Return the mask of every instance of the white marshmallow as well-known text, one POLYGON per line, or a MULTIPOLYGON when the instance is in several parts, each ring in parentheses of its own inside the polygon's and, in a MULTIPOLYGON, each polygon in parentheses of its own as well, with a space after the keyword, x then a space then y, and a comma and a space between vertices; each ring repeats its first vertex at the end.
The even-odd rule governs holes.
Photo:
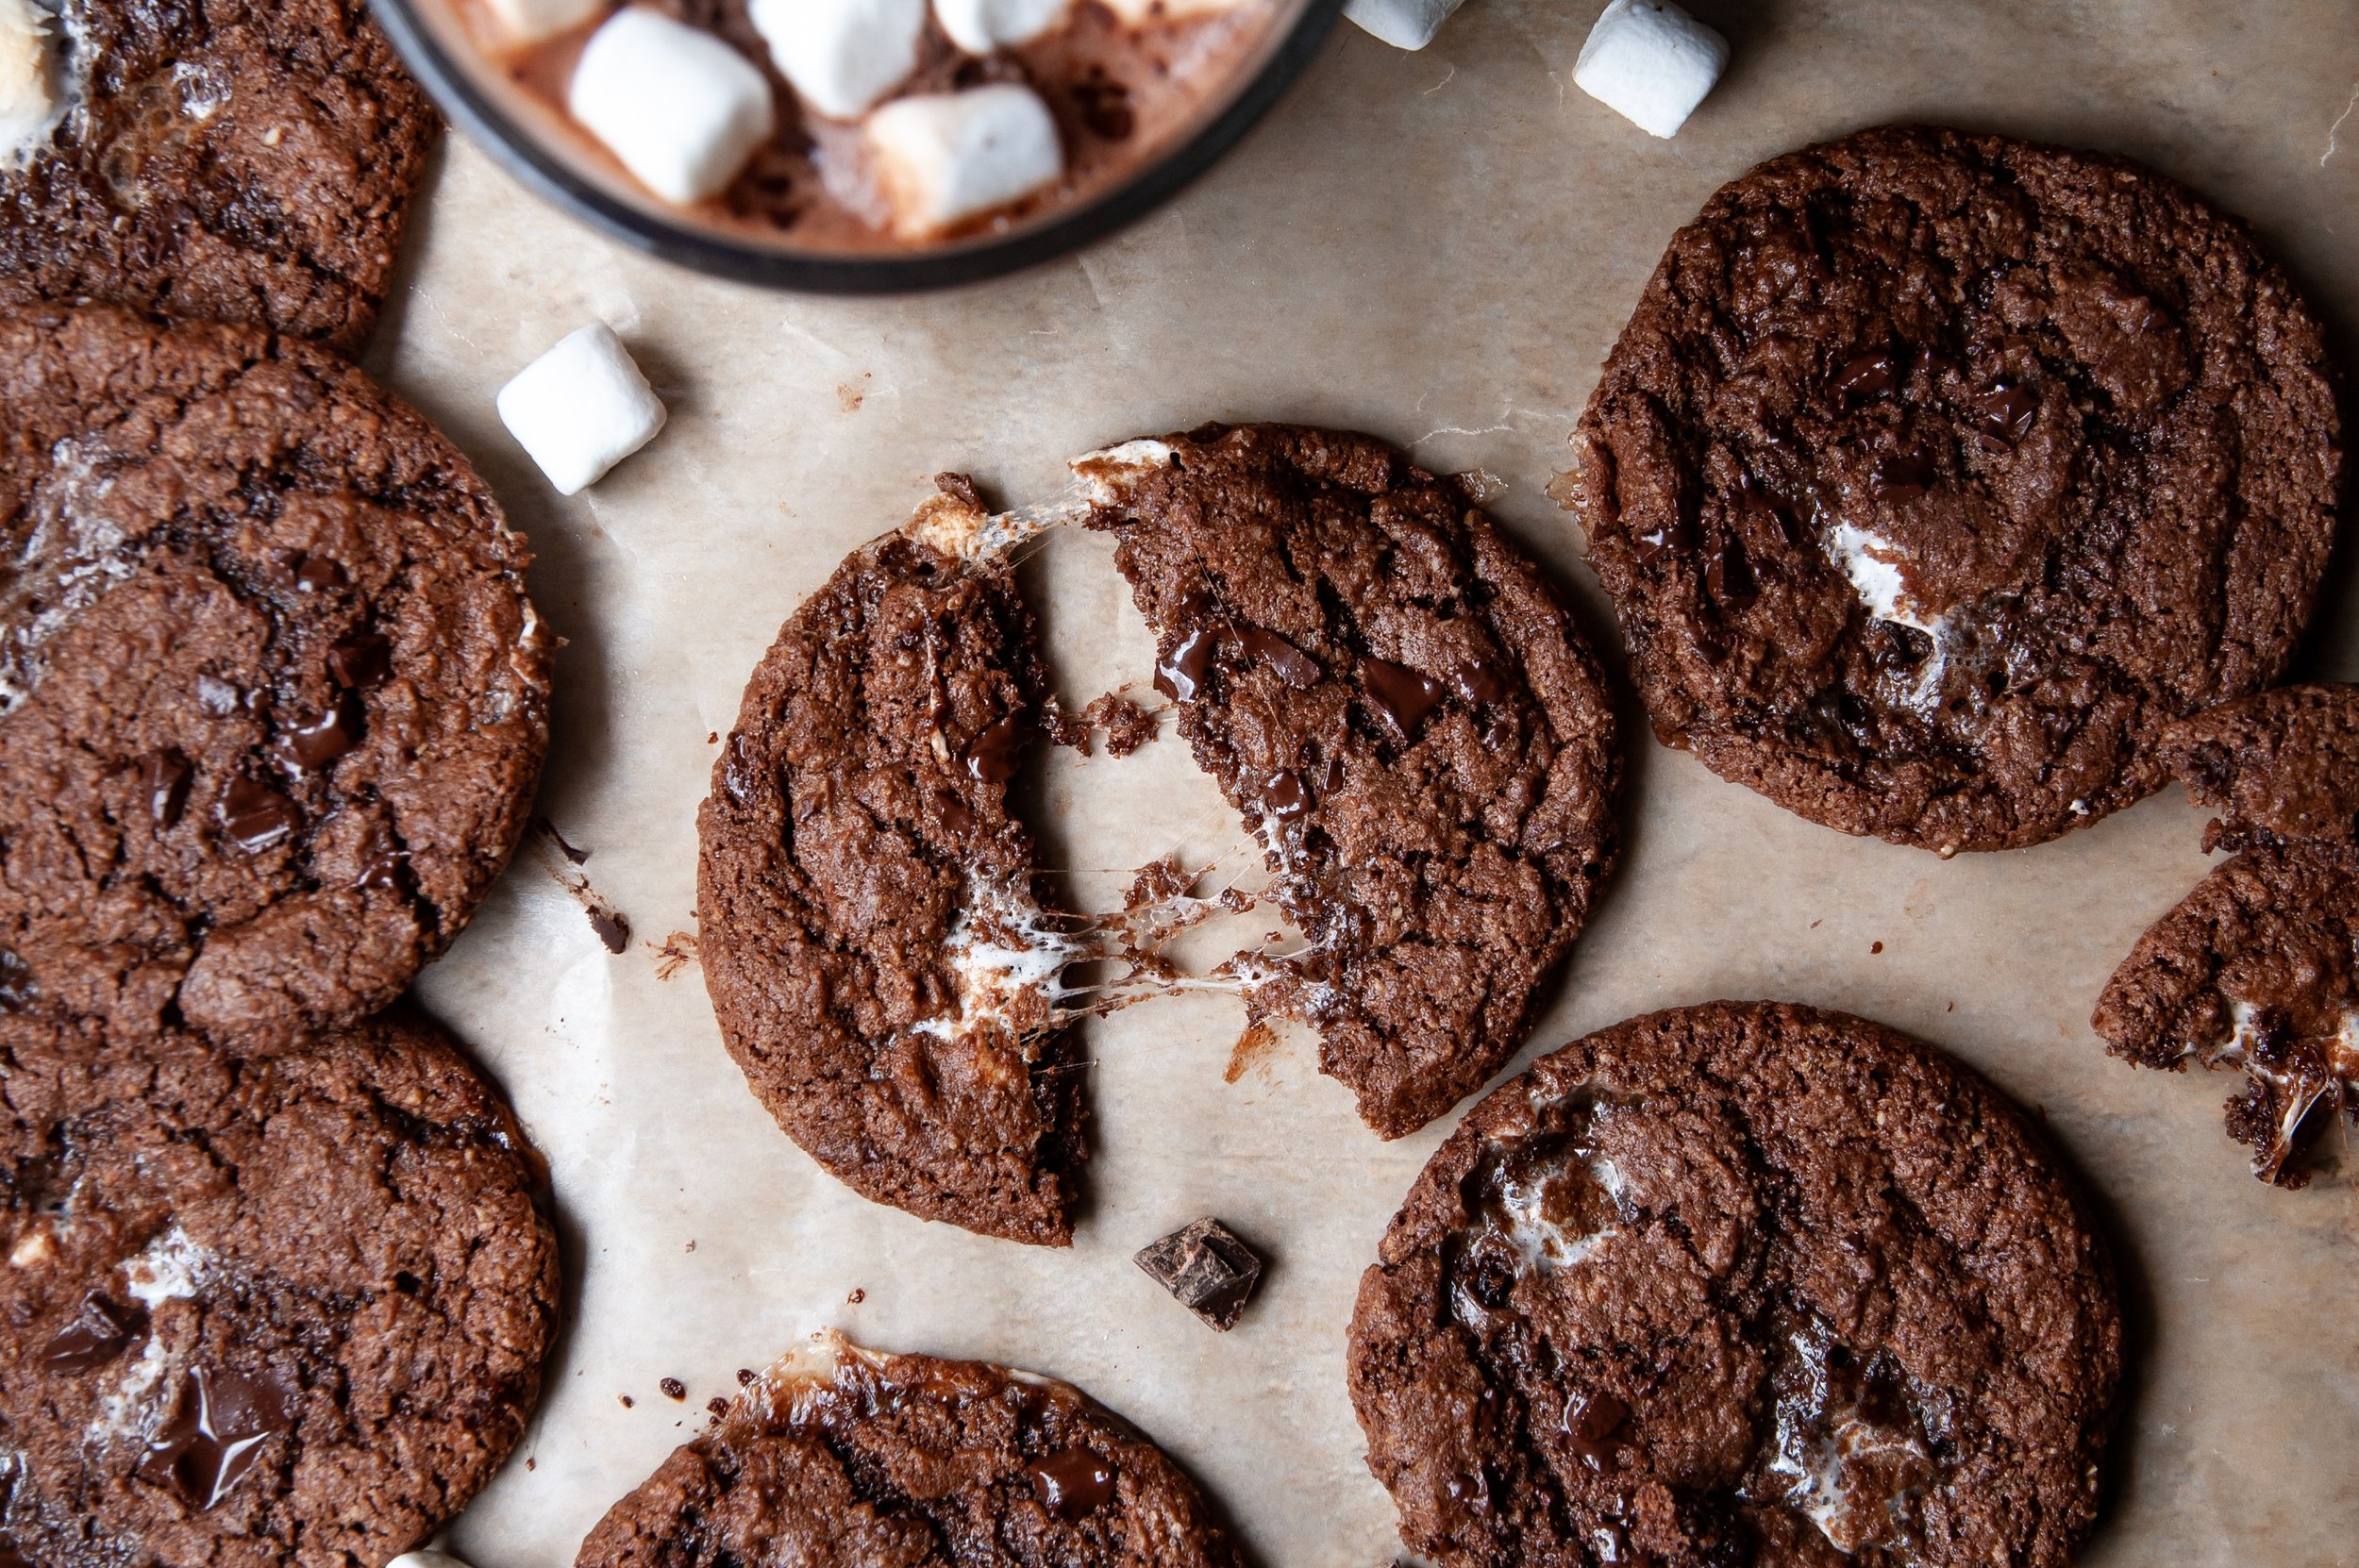
POLYGON ((991 54, 995 48, 1026 43, 1061 25, 1070 8, 1071 0, 933 0, 933 10, 945 33, 965 53, 979 57, 991 54))
POLYGON ((57 123, 61 106, 47 14, 27 0, 0 0, 0 164, 13 164, 45 140, 57 123))
POLYGON ((1381 42, 1405 50, 1419 50, 1430 42, 1444 22, 1458 8, 1463 0, 1348 0, 1344 15, 1381 42))
POLYGON ((723 190, 775 126, 771 90, 759 69, 716 37, 644 8, 626 7, 601 26, 585 45, 568 88, 567 109, 619 158, 634 176, 659 196, 682 205, 700 201, 723 190))
POLYGON ((768 45, 774 64, 809 106, 831 119, 856 119, 914 71, 928 0, 749 0, 748 16, 768 45))
POLYGON ((446 1553, 429 1547, 398 1555, 386 1563, 385 1568, 469 1568, 463 1560, 446 1553))
POLYGON ((1671 138, 1710 92, 1728 62, 1729 49, 1724 37, 1665 0, 1613 0, 1592 27, 1575 66, 1574 80, 1580 88, 1657 138, 1671 138))
POLYGON ((577 26, 604 9, 607 0, 488 0, 489 8, 507 36, 517 43, 536 42, 577 26))
POLYGON ((1160 23, 1174 22, 1232 8, 1242 0, 1107 0, 1107 4, 1126 25, 1138 28, 1160 23))
POLYGON ((500 420, 560 493, 574 495, 649 441, 664 425, 668 412, 616 336, 602 323, 571 332, 505 384, 494 400, 500 420))
POLYGON ((887 104, 867 118, 865 133, 897 235, 921 239, 1013 202, 1060 177, 1064 163, 1053 118, 1038 95, 1026 86, 998 83, 954 93, 913 95, 887 104))

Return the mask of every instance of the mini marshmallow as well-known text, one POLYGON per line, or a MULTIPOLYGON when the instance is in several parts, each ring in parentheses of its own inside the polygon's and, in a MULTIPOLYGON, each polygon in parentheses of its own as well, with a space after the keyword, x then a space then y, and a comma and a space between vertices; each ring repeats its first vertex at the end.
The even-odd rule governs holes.
POLYGON ((386 1563, 385 1568, 469 1568, 463 1560, 431 1547, 397 1555, 386 1563))
POLYGON ((716 37, 644 8, 626 7, 596 30, 583 50, 567 91, 567 109, 620 159, 630 173, 656 194, 681 205, 698 202, 724 190, 776 125, 770 87, 759 69, 716 37))
POLYGON ((897 234, 906 239, 924 238, 1015 201, 1060 177, 1064 164, 1054 121, 1041 98, 1028 87, 999 83, 954 93, 913 95, 886 104, 868 118, 864 131, 897 234))
POLYGON ((1129 27, 1142 28, 1155 24, 1174 22, 1233 8, 1242 0, 1105 0, 1120 21, 1129 27))
POLYGON ((914 71, 928 0, 750 0, 748 15, 769 47, 773 62, 809 106, 831 119, 856 119, 914 71))
POLYGON ((1575 65, 1574 80, 1581 89, 1659 139, 1672 137, 1715 84, 1728 60, 1729 48, 1724 37, 1665 0, 1612 0, 1592 28, 1575 65))
POLYGON ((0 0, 0 162, 12 162, 45 139, 55 124, 60 106, 52 59, 48 15, 26 0, 0 0))
POLYGON ((1463 0, 1348 0, 1344 15, 1381 42, 1405 50, 1419 50, 1430 42, 1444 22, 1458 8, 1463 0))
POLYGON ((667 410, 612 331, 601 323, 572 331, 509 381, 495 396, 501 421, 560 494, 573 495, 604 475, 613 465, 646 443, 664 425, 667 410))
POLYGON ((607 0, 488 0, 489 8, 506 35, 516 43, 536 42, 573 28, 603 11, 607 0))
POLYGON ((987 56, 996 48, 1026 43, 1060 25, 1070 8, 1071 0, 933 0, 933 11, 944 31, 960 49, 972 56, 987 56))

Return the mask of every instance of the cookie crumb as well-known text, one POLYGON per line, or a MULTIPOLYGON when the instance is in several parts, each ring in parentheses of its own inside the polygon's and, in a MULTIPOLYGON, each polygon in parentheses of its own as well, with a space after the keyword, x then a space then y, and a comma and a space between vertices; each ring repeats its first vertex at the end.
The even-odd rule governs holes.
POLYGON ((1880 941, 1876 941, 1871 943, 1870 955, 1881 955, 1884 949, 1884 944, 1880 941))
POLYGON ((752 1369, 741 1368, 736 1371, 736 1379, 741 1387, 749 1385, 754 1381, 757 1375, 752 1369))
POLYGON ((635 1400, 627 1393, 618 1394, 619 1403, 626 1409, 635 1408, 635 1400))
POLYGON ((665 1396, 676 1401, 684 1401, 687 1391, 685 1385, 680 1379, 667 1376, 660 1380, 659 1387, 665 1396))
POLYGON ((848 1305, 857 1306, 862 1304, 866 1298, 866 1293, 864 1288, 856 1288, 849 1293, 846 1299, 848 1305))

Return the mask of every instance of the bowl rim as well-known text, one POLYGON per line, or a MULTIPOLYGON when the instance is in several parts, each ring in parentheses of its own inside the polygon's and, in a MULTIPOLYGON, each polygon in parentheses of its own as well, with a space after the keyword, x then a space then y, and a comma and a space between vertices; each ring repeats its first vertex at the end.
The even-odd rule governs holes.
POLYGON ((1345 0, 1307 0, 1293 24, 1243 89, 1187 139, 1096 196, 1014 232, 908 252, 795 253, 737 241, 712 230, 676 222, 623 200, 575 172, 521 127, 482 91, 417 12, 417 0, 369 0, 380 26, 426 91, 456 125, 532 192, 630 248, 711 275, 785 291, 828 294, 888 294, 950 288, 995 277, 1055 259, 1133 223, 1178 193, 1231 148, 1265 115, 1313 58, 1344 8, 1345 0))

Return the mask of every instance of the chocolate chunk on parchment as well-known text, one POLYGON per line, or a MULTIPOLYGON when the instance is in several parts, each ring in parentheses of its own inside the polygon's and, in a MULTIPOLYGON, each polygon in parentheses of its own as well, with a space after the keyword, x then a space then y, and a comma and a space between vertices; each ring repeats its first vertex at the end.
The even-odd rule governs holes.
POLYGON ((1263 1264, 1250 1248, 1217 1219, 1207 1216, 1152 1243, 1135 1255, 1134 1261, 1184 1306, 1216 1330, 1227 1331, 1238 1321, 1261 1276, 1263 1264))

